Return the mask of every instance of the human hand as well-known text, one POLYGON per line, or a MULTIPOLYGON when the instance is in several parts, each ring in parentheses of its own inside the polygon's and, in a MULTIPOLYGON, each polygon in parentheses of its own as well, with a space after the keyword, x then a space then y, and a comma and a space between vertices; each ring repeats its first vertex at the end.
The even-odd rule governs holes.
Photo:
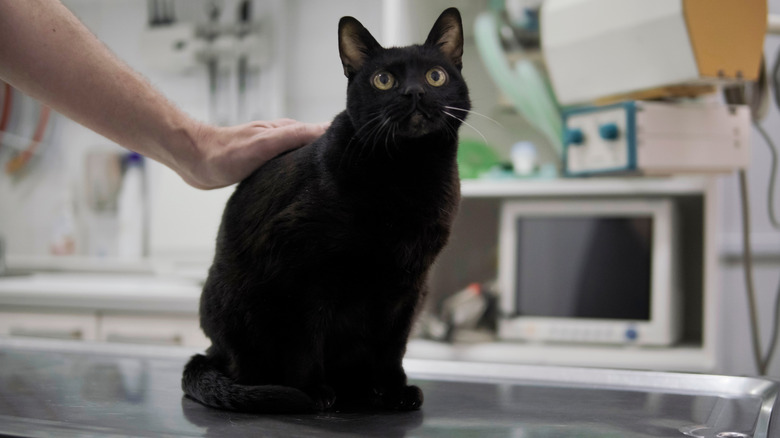
POLYGON ((282 152, 300 147, 312 142, 324 133, 331 123, 310 124, 288 119, 280 119, 272 121, 257 121, 237 126, 221 127, 201 124, 194 137, 194 154, 180 161, 176 167, 177 172, 188 184, 201 189, 211 189, 223 187, 239 182, 260 166, 282 152))

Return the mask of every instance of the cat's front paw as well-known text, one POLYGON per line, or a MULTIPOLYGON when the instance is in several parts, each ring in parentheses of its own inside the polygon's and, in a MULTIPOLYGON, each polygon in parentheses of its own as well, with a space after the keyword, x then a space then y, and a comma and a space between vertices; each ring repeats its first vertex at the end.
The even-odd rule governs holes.
POLYGON ((320 385, 310 388, 306 391, 313 401, 313 406, 316 411, 325 411, 331 408, 334 404, 336 400, 336 395, 334 390, 330 386, 324 385, 320 385))
POLYGON ((404 411, 420 409, 424 399, 422 390, 416 386, 412 385, 410 386, 402 386, 399 390, 391 391, 381 394, 382 399, 384 406, 391 409, 404 411))

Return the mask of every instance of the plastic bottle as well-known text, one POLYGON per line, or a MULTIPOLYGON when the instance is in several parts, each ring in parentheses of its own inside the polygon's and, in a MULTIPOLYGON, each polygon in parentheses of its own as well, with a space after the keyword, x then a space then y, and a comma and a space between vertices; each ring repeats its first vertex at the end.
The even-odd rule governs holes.
POLYGON ((119 258, 134 259, 140 259, 144 254, 144 231, 145 227, 144 202, 143 157, 136 153, 130 153, 126 158, 126 166, 118 196, 118 237, 117 254, 119 258))
POLYGON ((511 158, 515 174, 521 176, 530 176, 537 169, 537 152, 535 147, 532 143, 525 141, 514 143, 511 150, 511 158))

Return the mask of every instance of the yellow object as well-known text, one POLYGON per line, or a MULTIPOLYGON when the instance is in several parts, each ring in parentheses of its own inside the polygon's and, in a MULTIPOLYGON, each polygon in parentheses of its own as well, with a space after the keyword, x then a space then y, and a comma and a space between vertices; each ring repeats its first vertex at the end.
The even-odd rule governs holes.
POLYGON ((700 76, 706 78, 724 78, 757 80, 763 51, 763 44, 767 27, 768 8, 766 0, 683 0, 683 9, 691 45, 694 53, 700 76))

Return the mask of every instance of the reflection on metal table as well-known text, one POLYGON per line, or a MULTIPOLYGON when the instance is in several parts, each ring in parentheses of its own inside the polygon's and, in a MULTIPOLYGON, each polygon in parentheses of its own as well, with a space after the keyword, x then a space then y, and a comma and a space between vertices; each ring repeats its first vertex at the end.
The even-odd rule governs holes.
POLYGON ((406 366, 410 378, 424 390, 426 400, 422 410, 413 412, 330 412, 313 415, 254 415, 212 410, 183 397, 179 384, 184 361, 193 351, 188 349, 66 342, 0 339, 0 437, 105 437, 128 436, 153 437, 335 436, 538 437, 665 437, 760 438, 780 436, 780 428, 775 410, 780 384, 766 379, 721 376, 614 370, 407 360, 406 366))

